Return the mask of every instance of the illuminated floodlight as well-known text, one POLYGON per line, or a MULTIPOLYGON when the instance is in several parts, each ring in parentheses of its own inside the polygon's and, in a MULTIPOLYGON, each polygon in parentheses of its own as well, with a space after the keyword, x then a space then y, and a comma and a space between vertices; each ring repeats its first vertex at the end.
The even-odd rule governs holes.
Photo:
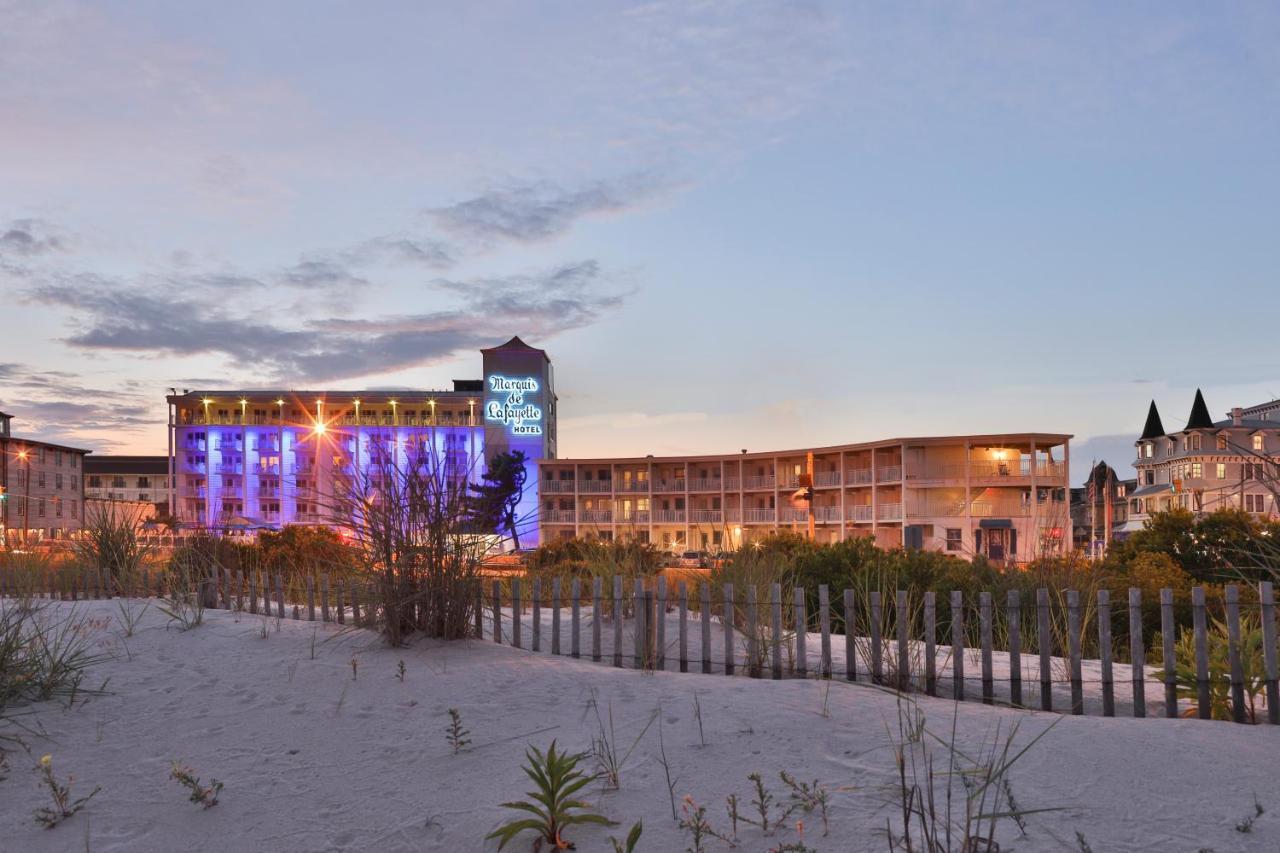
POLYGON ((314 428, 314 433, 317 435, 324 435, 326 431, 326 426, 323 421, 316 421, 314 428))

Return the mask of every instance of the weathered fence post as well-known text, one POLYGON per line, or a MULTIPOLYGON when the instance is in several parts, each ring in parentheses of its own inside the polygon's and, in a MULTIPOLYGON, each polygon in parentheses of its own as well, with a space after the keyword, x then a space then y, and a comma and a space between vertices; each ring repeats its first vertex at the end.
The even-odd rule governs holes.
POLYGON ((501 645, 502 639, 501 608, 501 581, 495 578, 491 583, 491 604, 493 617, 493 641, 501 645))
POLYGON ((307 621, 315 621, 315 606, 314 581, 312 576, 308 575, 305 579, 305 587, 307 606, 307 621))
POLYGON ((1097 606, 1098 636, 1101 665, 1103 715, 1109 717, 1115 716, 1114 701, 1114 689, 1112 664, 1111 613, 1109 590, 1099 589, 1097 596, 1097 606))
POLYGON ((870 633, 872 681, 876 684, 883 684, 882 637, 882 599, 880 591, 872 591, 870 595, 870 633))
POLYGON ((711 642, 711 597, 709 583, 702 582, 700 600, 701 608, 701 665, 702 673, 707 674, 712 673, 711 642))
POLYGON ((845 672, 847 681, 856 681, 857 672, 856 667, 855 641, 856 625, 853 589, 843 589, 842 599, 844 614, 845 656, 845 672))
POLYGON ((819 610, 820 644, 820 678, 830 679, 832 671, 832 654, 830 630, 831 626, 830 613, 829 588, 827 584, 819 584, 819 610))
POLYGON ((512 617, 512 645, 516 648, 522 648, 522 613, 521 580, 518 576, 511 579, 513 619, 512 617))
POLYGON ((1051 711, 1053 706, 1051 661, 1052 647, 1052 637, 1050 626, 1049 596, 1047 588, 1039 588, 1036 592, 1037 622, 1037 644, 1039 659, 1040 703, 1042 710, 1051 711))
POLYGON ((1133 713, 1134 717, 1146 717, 1145 694, 1145 654, 1141 605, 1141 589, 1130 587, 1129 592, 1129 618, 1130 650, 1132 670, 1133 713))
POLYGON ((746 587, 746 619, 748 675, 752 678, 758 678, 762 675, 758 659, 759 650, 758 631, 758 604, 756 587, 753 582, 746 587))
POLYGON ((1081 716, 1084 712, 1081 650, 1081 620, 1079 594, 1077 590, 1067 590, 1068 627, 1068 647, 1070 675, 1072 714, 1081 716))
POLYGON ((936 651, 936 593, 932 591, 925 591, 923 599, 924 637, 925 643, 925 690, 928 696, 937 696, 936 651))
POLYGON ((576 659, 581 657, 581 580, 575 576, 571 581, 571 657, 576 659))
POLYGON ((1006 606, 1009 653, 1010 679, 1010 700, 1012 705, 1016 707, 1022 705, 1021 648, 1021 604, 1020 593, 1017 589, 1008 590, 1006 606))
POLYGON ((644 589, 642 598, 645 617, 645 622, 643 664, 646 669, 653 670, 656 665, 656 641, 657 637, 656 628, 656 600, 654 590, 644 589))
POLYGON ((1244 723, 1246 719, 1245 708, 1243 665, 1241 654, 1241 634, 1238 585, 1228 584, 1224 590, 1228 637, 1228 658, 1230 674, 1230 684, 1233 722, 1244 723))
POLYGON ((953 689, 953 700, 963 700, 965 695, 964 675, 964 633, 963 592, 952 590, 950 600, 951 605, 952 637, 953 689))
POLYGON ((657 582, 657 587, 655 605, 655 618, 654 622, 655 630, 655 670, 665 670, 666 648, 666 613, 667 591, 665 575, 659 575, 657 582))
POLYGON ((235 609, 239 612, 244 612, 244 578, 241 571, 237 570, 234 576, 234 581, 236 601, 235 609))
POLYGON ((1259 584, 1259 590, 1263 641, 1264 673, 1269 723, 1280 724, 1280 678, 1278 678, 1275 603, 1272 582, 1264 581, 1259 584))
POLYGON ((1174 608, 1173 592, 1171 588, 1162 588, 1160 592, 1161 608, 1162 662, 1164 673, 1165 699, 1165 710, 1167 718, 1178 718, 1178 712, 1176 646, 1176 628, 1174 608))
POLYGON ((992 597, 990 592, 985 590, 980 593, 979 603, 981 658, 981 680, 982 700, 984 704, 994 704, 993 655, 992 597))
POLYGON ((259 587, 258 574, 257 570, 253 570, 250 574, 249 579, 249 613, 256 615, 258 612, 258 597, 259 587))
POLYGON ((679 672, 688 673, 688 628, 687 624, 688 608, 688 594, 687 583, 683 580, 678 583, 679 609, 678 642, 679 646, 679 672))
POLYGON ((624 610, 623 605, 623 582, 621 576, 613 575, 613 614, 614 618, 613 645, 613 666, 622 668, 622 647, 624 610))
POLYGON ((730 582, 723 585, 724 595, 723 625, 724 635, 724 657, 725 675, 734 675, 735 660, 734 647, 734 601, 733 586, 730 582))
MULTIPOLYGON (((483 639, 483 614, 484 610, 483 581, 479 578, 475 578, 475 597, 474 606, 475 634, 478 639, 483 639)), ((358 613, 356 599, 356 588, 353 583, 352 590, 353 623, 358 624, 358 613)))
POLYGON ((337 583, 336 592, 336 620, 339 625, 345 625, 345 579, 340 578, 337 583))
POLYGON ((531 647, 533 652, 541 652, 541 601, 542 597, 541 578, 534 578, 532 584, 531 630, 532 634, 532 642, 531 647))
POLYGON ((1201 720, 1211 718, 1210 685, 1208 671, 1207 630, 1205 591, 1202 586, 1195 586, 1192 590, 1193 622, 1196 670, 1198 715, 1201 720))
POLYGON ((561 622, 562 598, 562 587, 560 578, 555 576, 552 580, 552 641, 551 654, 556 655, 561 655, 561 622))
POLYGON ((330 600, 330 573, 325 573, 321 578, 321 609, 322 621, 327 622, 331 621, 330 600))
POLYGON ((770 587, 771 677, 776 680, 782 678, 782 620, 781 583, 773 583, 770 587))
POLYGON ((644 653, 645 637, 647 629, 646 621, 648 613, 643 612, 644 596, 644 581, 638 577, 634 581, 632 596, 632 607, 634 615, 634 636, 633 663, 635 668, 640 670, 644 665, 644 653))
POLYGON ((795 618, 795 672, 802 677, 807 676, 807 620, 805 594, 803 588, 795 588, 793 592, 793 603, 795 618))
POLYGON ((592 638, 592 660, 599 663, 602 658, 601 642, 602 638, 602 621, 603 617, 602 602, 602 577, 595 576, 592 583, 593 607, 592 638))
POLYGON ((276 587, 277 611, 277 616, 280 620, 285 618, 285 604, 283 578, 281 573, 277 573, 275 577, 276 587))

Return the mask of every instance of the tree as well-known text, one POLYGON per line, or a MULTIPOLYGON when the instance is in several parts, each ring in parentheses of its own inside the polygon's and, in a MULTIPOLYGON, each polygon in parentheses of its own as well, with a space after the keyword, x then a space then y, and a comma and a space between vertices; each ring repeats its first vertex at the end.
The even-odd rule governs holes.
POLYGON ((490 531, 509 530, 515 548, 520 548, 516 512, 527 479, 526 456, 521 450, 496 454, 490 461, 488 468, 482 475, 482 482, 471 485, 471 515, 476 524, 490 531))

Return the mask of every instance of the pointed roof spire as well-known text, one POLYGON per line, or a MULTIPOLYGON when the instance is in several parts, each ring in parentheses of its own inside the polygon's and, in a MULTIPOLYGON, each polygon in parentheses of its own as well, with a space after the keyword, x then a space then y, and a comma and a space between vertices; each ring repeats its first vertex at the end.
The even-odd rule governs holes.
POLYGON ((1144 440, 1162 437, 1166 434, 1154 400, 1152 399, 1146 421, 1140 440, 1144 440))
POLYGON ((1185 430, 1198 429, 1213 429, 1214 423, 1200 389, 1197 389, 1191 412, 1185 430))

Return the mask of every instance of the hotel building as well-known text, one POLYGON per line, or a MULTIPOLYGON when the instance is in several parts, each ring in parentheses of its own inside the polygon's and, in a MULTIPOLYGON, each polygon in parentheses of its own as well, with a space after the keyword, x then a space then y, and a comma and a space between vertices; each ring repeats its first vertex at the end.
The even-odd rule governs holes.
POLYGON ((1137 487, 1130 496, 1130 527, 1137 529, 1154 513, 1181 507, 1202 514, 1223 508, 1239 509, 1263 517, 1280 517, 1277 492, 1280 487, 1280 399, 1253 406, 1233 408, 1225 418, 1214 422, 1201 392, 1197 390, 1186 426, 1178 432, 1166 433, 1154 400, 1151 404, 1143 433, 1135 443, 1137 458, 1134 465, 1138 472, 1137 487))
POLYGON ((171 503, 168 459, 164 456, 93 455, 86 458, 84 464, 84 497, 89 500, 154 504, 157 512, 168 513, 171 503))
POLYGON ((12 435, 10 414, 0 413, 0 547, 19 548, 47 539, 64 539, 79 531, 84 523, 84 504, 81 491, 81 473, 88 450, 12 435))
POLYGON ((187 391, 169 396, 170 467, 176 486, 171 513, 187 526, 220 529, 275 527, 290 523, 343 524, 325 508, 335 483, 391 458, 400 463, 426 454, 449 475, 478 481, 487 461, 499 452, 521 450, 531 462, 518 517, 526 520, 521 546, 567 537, 638 538, 672 550, 732 548, 776 530, 798 530, 824 542, 869 535, 884 546, 925 548, 1018 562, 1071 547, 1068 493, 1069 435, 1025 433, 898 439, 790 451, 631 458, 558 459, 554 378, 548 355, 515 339, 482 352, 483 378, 455 381, 452 391, 379 393, 342 391, 187 391))

